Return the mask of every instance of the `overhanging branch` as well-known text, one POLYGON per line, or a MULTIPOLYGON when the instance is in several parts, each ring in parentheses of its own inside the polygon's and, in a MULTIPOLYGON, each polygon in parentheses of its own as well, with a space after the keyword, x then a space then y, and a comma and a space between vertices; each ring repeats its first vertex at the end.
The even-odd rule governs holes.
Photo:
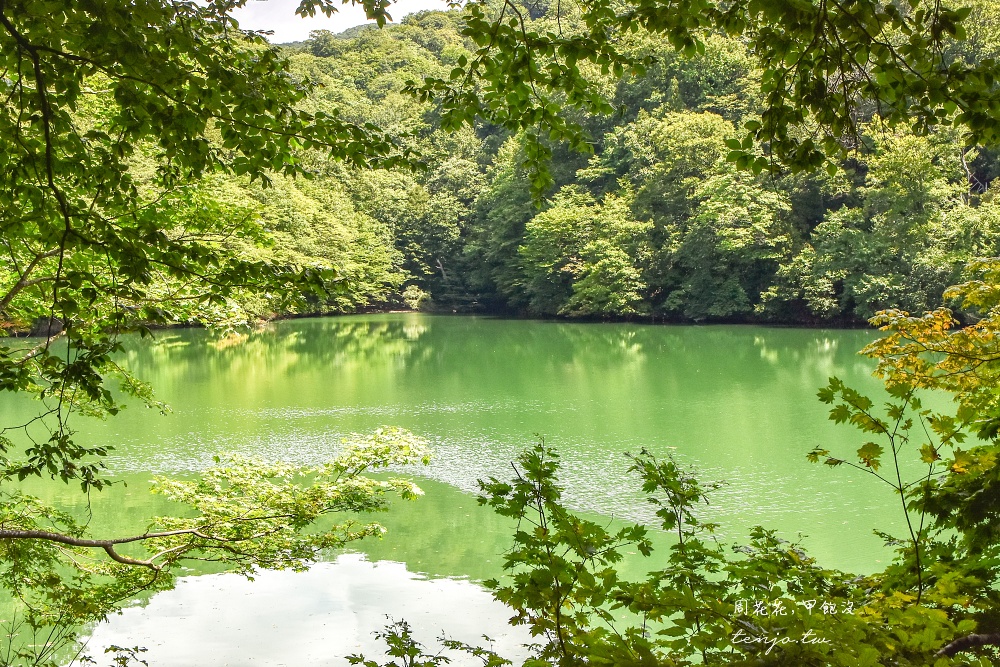
POLYGON ((102 549, 115 561, 123 564, 147 567, 155 571, 160 571, 162 567, 154 562, 156 558, 173 550, 167 550, 147 560, 134 559, 119 553, 114 549, 116 545, 131 543, 151 539, 183 535, 191 535, 208 540, 216 539, 194 528, 143 534, 142 535, 102 540, 81 538, 54 532, 35 530, 0 530, 0 540, 9 539, 30 539, 43 540, 71 546, 102 549))
POLYGON ((971 634, 953 641, 944 647, 935 654, 935 657, 952 657, 961 652, 967 651, 972 648, 983 646, 1000 646, 1000 633, 990 633, 988 634, 971 634))

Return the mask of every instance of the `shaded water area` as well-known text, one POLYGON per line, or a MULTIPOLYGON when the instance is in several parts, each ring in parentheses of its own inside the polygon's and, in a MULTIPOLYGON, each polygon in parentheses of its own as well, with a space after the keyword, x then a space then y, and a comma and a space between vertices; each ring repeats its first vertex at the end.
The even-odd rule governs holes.
MULTIPOLYGON (((431 466, 413 470, 427 497, 396 507, 383 519, 390 532, 383 541, 359 544, 354 555, 335 555, 306 574, 264 573, 254 585, 224 573, 187 577, 175 591, 157 595, 147 607, 134 607, 95 631, 94 644, 150 644, 151 665, 340 664, 333 657, 372 647, 370 633, 384 624, 383 614, 410 618, 429 640, 443 629, 469 642, 484 632, 498 638, 500 648, 524 640, 524 634, 510 634, 503 621, 509 614, 474 582, 498 575, 511 526, 475 504, 476 479, 508 475, 517 452, 542 438, 560 452, 569 505, 601 518, 652 523, 651 512, 628 472, 624 451, 672 454, 706 480, 725 480, 706 512, 727 539, 744 540, 751 526, 762 524, 802 543, 827 566, 873 572, 887 556, 872 528, 899 532, 898 499, 858 472, 809 464, 804 454, 817 444, 847 457, 861 444, 855 431, 829 422, 814 393, 832 374, 873 395, 880 385, 869 375, 874 364, 856 354, 874 333, 737 326, 652 326, 637 324, 582 324, 402 314, 282 321, 240 340, 216 340, 200 329, 160 332, 154 341, 127 340, 123 362, 151 384, 174 411, 164 418, 137 406, 104 423, 79 423, 83 437, 116 447, 107 463, 116 477, 129 483, 93 499, 94 532, 105 533, 140 527, 143 518, 171 509, 145 491, 152 474, 185 476, 212 463, 213 453, 231 451, 306 464, 329 459, 345 436, 387 425, 400 426, 430 440, 435 455, 431 466)), ((82 504, 78 493, 45 487, 64 504, 82 504)))

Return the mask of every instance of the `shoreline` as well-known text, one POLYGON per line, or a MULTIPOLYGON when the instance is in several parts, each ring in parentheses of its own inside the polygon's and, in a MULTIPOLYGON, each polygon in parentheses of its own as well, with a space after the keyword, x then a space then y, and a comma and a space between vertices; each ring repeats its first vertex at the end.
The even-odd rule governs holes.
MULTIPOLYGON (((570 324, 634 324, 650 326, 748 326, 816 330, 877 330, 864 320, 853 320, 839 319, 828 321, 775 321, 751 318, 728 318, 689 320, 659 316, 577 317, 553 315, 538 315, 505 311, 438 309, 423 310, 394 307, 366 307, 353 312, 327 312, 293 313, 278 315, 268 319, 259 319, 243 328, 249 331, 261 329, 273 322, 288 321, 302 319, 346 317, 364 315, 415 314, 464 317, 489 317, 503 320, 548 322, 570 324)), ((39 322, 31 326, 12 330, 8 333, 0 335, 0 339, 46 338, 46 333, 39 332, 47 323, 39 322)), ((200 323, 178 323, 171 325, 146 325, 150 330, 157 331, 176 329, 210 328, 200 323)), ((46 327, 49 338, 62 332, 61 324, 46 327)))

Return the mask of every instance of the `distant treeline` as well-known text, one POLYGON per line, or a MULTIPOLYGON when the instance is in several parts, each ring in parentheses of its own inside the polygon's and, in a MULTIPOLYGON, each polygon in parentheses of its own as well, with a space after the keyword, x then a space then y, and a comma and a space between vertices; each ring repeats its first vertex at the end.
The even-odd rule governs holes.
MULTIPOLYGON (((530 196, 522 138, 485 124, 451 133, 440 130, 437 109, 402 92, 407 81, 446 76, 471 49, 460 33, 461 11, 419 13, 385 29, 357 28, 338 35, 316 31, 308 41, 288 46, 293 75, 316 84, 310 107, 380 126, 428 158, 423 172, 355 170, 308 151, 302 157, 317 174, 313 180, 277 181, 271 190, 226 178, 204 184, 201 194, 219 214, 257 217, 272 247, 246 251, 294 261, 334 263, 348 279, 343 292, 316 310, 340 312, 403 305, 452 310, 484 310, 543 316, 830 323, 858 322, 889 306, 917 312, 940 305, 943 288, 956 282, 969 259, 1000 254, 1000 205, 991 184, 1000 172, 1000 153, 967 146, 953 130, 922 136, 882 127, 873 107, 866 131, 839 170, 757 177, 727 162, 728 142, 758 114, 760 81, 750 54, 740 40, 709 36, 704 53, 686 60, 664 42, 642 35, 622 47, 653 58, 643 78, 606 78, 606 93, 618 110, 614 116, 583 119, 593 141, 592 156, 555 146, 555 185, 540 207, 530 196)), ((954 44, 952 58, 975 59, 1000 56, 996 6, 981 0, 970 19, 969 40, 954 44)), ((529 6, 538 29, 556 28, 543 1, 529 6)))

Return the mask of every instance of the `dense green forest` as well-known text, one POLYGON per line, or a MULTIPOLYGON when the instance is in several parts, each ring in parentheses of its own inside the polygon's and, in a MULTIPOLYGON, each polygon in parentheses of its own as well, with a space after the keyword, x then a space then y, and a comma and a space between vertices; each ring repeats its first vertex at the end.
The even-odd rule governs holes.
MULTIPOLYGON (((904 536, 884 535, 889 564, 867 577, 828 569, 762 527, 734 549, 718 543, 695 514, 710 489, 669 460, 642 453, 631 459, 663 529, 677 535, 663 567, 639 582, 621 581, 615 568, 624 547, 650 553, 642 526, 614 533, 563 508, 555 454, 542 446, 519 457, 514 480, 484 480, 481 501, 521 524, 504 559, 511 582, 492 582, 493 593, 542 639, 528 665, 836 664, 855 665, 995 664, 1000 638, 1000 400, 997 395, 1000 276, 997 255, 1000 221, 992 183, 1000 172, 1000 9, 990 0, 958 10, 934 1, 598 0, 567 6, 509 0, 468 2, 464 13, 422 13, 384 30, 364 28, 277 49, 234 28, 230 11, 242 3, 0 0, 0 243, 0 326, 7 333, 34 324, 40 339, 0 344, 0 391, 40 399, 36 413, 0 425, 0 584, 24 609, 0 648, 0 665, 59 664, 59 647, 73 644, 79 625, 106 618, 141 591, 169 589, 186 562, 207 560, 251 577, 256 568, 305 568, 327 549, 381 533, 381 526, 328 517, 388 508, 387 495, 416 496, 412 481, 368 478, 365 472, 427 459, 424 440, 390 428, 352 442, 327 464, 305 470, 277 462, 223 455, 196 480, 158 480, 154 491, 187 506, 177 516, 151 517, 144 532, 92 537, 88 523, 26 492, 28 477, 58 478, 88 494, 112 484, 104 463, 112 445, 76 434, 78 416, 113 417, 126 399, 160 410, 151 390, 121 363, 121 333, 149 334, 149 324, 244 324, 249 317, 407 306, 604 318, 858 322, 872 315, 885 334, 866 348, 890 397, 870 398, 834 378, 818 393, 836 423, 850 423, 866 441, 853 453, 814 448, 809 459, 876 476, 900 502, 904 536), (837 601, 846 611, 827 630, 836 650, 814 643, 812 608, 752 618, 739 600, 784 605, 798 599, 837 601), (924 407, 919 390, 941 390, 954 399, 954 413, 924 407), (963 329, 939 303, 943 293, 972 318, 963 329), (621 631, 608 621, 622 609, 642 621, 621 631)), ((301 0, 299 13, 332 12, 333 0, 301 0)), ((369 18, 384 24, 386 0, 364 1, 369 18)), ((469 646, 486 665, 504 664, 469 646)))
MULTIPOLYGON (((337 296, 306 309, 337 312, 404 306, 459 311, 477 310, 547 316, 651 318, 672 321, 735 320, 807 323, 857 323, 890 306, 916 312, 936 306, 945 287, 956 282, 969 259, 1000 254, 1000 206, 990 185, 1000 172, 1000 152, 968 146, 953 128, 924 136, 882 126, 872 106, 861 140, 836 172, 753 174, 728 161, 732 138, 761 112, 760 74, 744 40, 717 35, 706 39, 704 53, 683 57, 662 37, 638 34, 626 46, 651 61, 644 77, 603 77, 616 112, 579 118, 591 139, 592 155, 554 145, 553 184, 540 203, 532 199, 522 136, 484 122, 451 133, 441 129, 439 107, 416 100, 404 88, 423 77, 443 77, 476 47, 461 35, 461 11, 416 13, 385 29, 365 25, 337 35, 318 31, 306 42, 288 45, 293 75, 315 86, 306 106, 359 124, 373 123, 428 158, 425 171, 356 169, 308 151, 301 158, 316 177, 274 181, 268 190, 230 176, 218 176, 201 185, 197 205, 212 204, 227 215, 255 219, 274 245, 259 258, 334 264, 349 281, 337 296)), ((951 58, 976 60, 999 53, 997 6, 982 1, 970 21, 970 39, 955 46, 951 58)), ((531 4, 532 23, 540 31, 554 26, 546 3, 531 4)))
MULTIPOLYGON (((764 107, 761 68, 746 39, 710 33, 699 52, 682 56, 666 36, 642 32, 623 35, 622 54, 647 63, 641 77, 581 64, 614 108, 605 116, 566 108, 588 137, 587 150, 570 150, 562 140, 549 143, 552 182, 538 198, 532 192, 531 131, 512 132, 488 121, 443 129, 441 100, 421 101, 412 91, 424 79, 444 79, 472 58, 477 46, 463 31, 462 11, 419 12, 383 29, 366 24, 339 34, 315 31, 309 40, 280 48, 290 62, 290 75, 308 94, 297 106, 307 112, 382 131, 400 146, 422 156, 420 165, 374 170, 301 145, 292 160, 298 179, 273 178, 268 187, 232 173, 214 174, 186 187, 162 190, 156 171, 159 147, 151 143, 128 160, 150 203, 165 195, 167 205, 157 212, 171 225, 194 225, 224 235, 226 226, 256 227, 256 234, 230 240, 245 260, 335 267, 343 280, 337 293, 293 307, 249 290, 227 303, 179 314, 195 322, 305 312, 318 313, 408 307, 430 310, 664 321, 740 321, 858 324, 887 306, 918 312, 938 305, 943 288, 956 282, 968 260, 1000 254, 1000 206, 990 185, 1000 173, 1000 152, 969 145, 959 129, 949 127, 928 133, 884 125, 874 104, 853 111, 862 133, 845 141, 849 152, 835 169, 758 173, 738 168, 739 135, 756 125, 764 107)), ((968 21, 968 40, 950 42, 948 59, 975 63, 1000 55, 1000 11, 994 3, 978 0, 968 21)), ((102 129, 118 107, 114 101, 97 93, 74 111, 83 128, 102 129)), ((573 17, 555 18, 555 2, 528 3, 525 24, 533 30, 572 29, 573 17)), ((91 81, 99 92, 100 74, 91 81)))

